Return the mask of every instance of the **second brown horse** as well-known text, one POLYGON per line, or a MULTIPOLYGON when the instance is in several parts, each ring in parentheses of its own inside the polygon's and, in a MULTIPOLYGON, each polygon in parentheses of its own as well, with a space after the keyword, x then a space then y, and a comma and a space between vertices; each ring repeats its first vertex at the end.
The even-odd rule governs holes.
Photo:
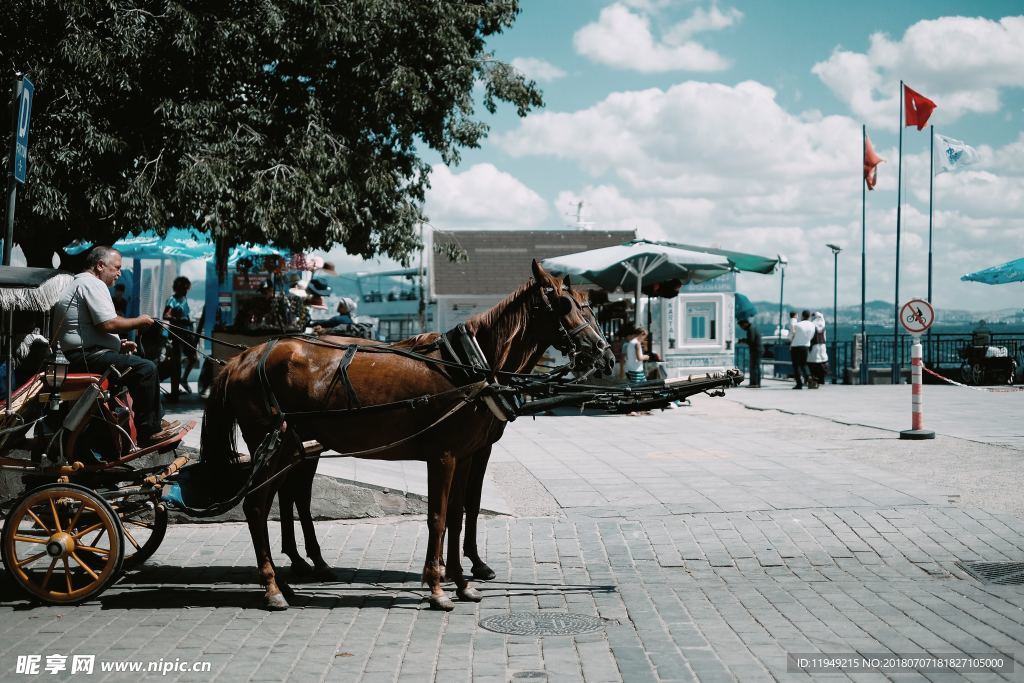
MULTIPOLYGON (((464 498, 471 473, 481 481, 491 447, 501 436, 504 425, 481 399, 483 382, 460 383, 443 363, 436 344, 437 334, 418 336, 392 346, 354 338, 281 339, 268 349, 263 345, 242 353, 227 364, 212 387, 203 424, 202 459, 214 470, 236 466, 234 435, 236 423, 251 453, 277 428, 285 428, 281 444, 253 482, 243 502, 268 610, 288 608, 272 559, 267 524, 270 505, 282 481, 308 478, 309 461, 286 473, 286 469, 300 461, 299 441, 315 439, 326 449, 376 459, 426 461, 428 472, 428 540, 423 579, 430 588, 430 606, 448 611, 455 606, 442 587, 444 576, 455 582, 458 598, 477 602, 483 596, 463 577, 459 549, 463 508, 479 510, 479 486, 473 485, 475 501, 464 498), (448 553, 441 552, 447 530, 448 553), (344 381, 338 381, 340 366, 344 366, 344 381)), ((499 372, 529 371, 548 347, 554 345, 569 356, 578 372, 597 366, 608 369, 615 360, 578 296, 534 261, 533 279, 487 312, 471 317, 464 326, 475 339, 496 378, 499 372)), ((475 530, 467 528, 467 550, 477 570, 475 530)), ((306 546, 315 560, 319 552, 306 546)))

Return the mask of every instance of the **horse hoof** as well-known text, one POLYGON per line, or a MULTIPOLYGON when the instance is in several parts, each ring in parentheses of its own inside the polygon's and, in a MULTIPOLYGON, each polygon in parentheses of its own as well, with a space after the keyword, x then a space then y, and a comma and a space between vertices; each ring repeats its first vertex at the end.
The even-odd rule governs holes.
POLYGON ((464 588, 457 590, 457 595, 460 600, 475 602, 480 602, 483 597, 482 593, 473 587, 468 585, 464 588))
POLYGON ((496 576, 495 572, 490 567, 484 563, 478 565, 474 565, 471 572, 474 579, 481 580, 487 580, 485 581, 493 580, 496 576))
POLYGON ((335 580, 335 575, 332 567, 326 565, 321 567, 319 566, 314 568, 313 575, 317 580, 330 582, 335 580))
POLYGON ((265 595, 264 606, 268 611, 281 611, 289 609, 289 604, 282 593, 277 593, 275 594, 269 594, 265 595))
POLYGON ((437 595, 431 594, 428 599, 431 609, 450 611, 454 610, 455 606, 454 602, 445 594, 437 595))
POLYGON ((291 562, 290 570, 294 576, 303 578, 310 576, 313 572, 313 567, 303 560, 299 559, 291 562))

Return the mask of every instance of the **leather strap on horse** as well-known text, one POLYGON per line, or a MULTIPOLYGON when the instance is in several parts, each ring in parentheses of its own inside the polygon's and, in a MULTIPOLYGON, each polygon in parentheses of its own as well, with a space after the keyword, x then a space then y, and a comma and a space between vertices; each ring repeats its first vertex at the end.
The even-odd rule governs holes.
POLYGON ((340 378, 343 383, 349 402, 350 407, 358 410, 361 406, 354 388, 348 375, 347 370, 358 350, 359 346, 351 345, 343 356, 336 370, 331 382, 325 395, 325 400, 329 400, 335 386, 340 378))
MULTIPOLYGON (((440 424, 466 406, 473 402, 480 393, 487 389, 489 382, 481 381, 466 387, 469 391, 457 404, 429 425, 416 432, 384 446, 361 450, 334 454, 325 454, 321 453, 314 455, 306 456, 306 459, 319 458, 362 457, 386 451, 419 437, 440 424)), ((298 463, 293 463, 290 467, 298 463)))
POLYGON ((447 372, 455 384, 464 384, 488 375, 491 369, 478 344, 465 325, 461 323, 454 328, 443 334, 439 339, 442 356, 453 362, 447 368, 447 372))
POLYGON ((257 364, 257 374, 263 389, 263 396, 266 410, 280 428, 285 419, 283 415, 278 402, 271 386, 267 375, 265 366, 268 356, 278 340, 276 337, 266 342, 257 364))

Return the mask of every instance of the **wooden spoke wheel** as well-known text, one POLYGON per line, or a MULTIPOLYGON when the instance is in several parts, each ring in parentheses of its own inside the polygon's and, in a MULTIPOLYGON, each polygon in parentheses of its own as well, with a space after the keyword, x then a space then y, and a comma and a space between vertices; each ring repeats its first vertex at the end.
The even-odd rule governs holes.
POLYGON ((122 525, 125 543, 124 569, 128 570, 136 569, 152 556, 163 540, 167 529, 168 515, 166 507, 158 500, 144 499, 117 501, 115 508, 122 525))
POLYGON ((121 521, 108 502, 90 489, 74 484, 48 484, 27 492, 14 506, 6 519, 0 541, 0 549, 6 570, 21 590, 34 598, 50 604, 76 604, 96 596, 109 586, 120 573, 124 557, 124 545, 121 521))
POLYGON ((984 384, 985 374, 984 369, 979 363, 975 363, 965 360, 961 367, 961 374, 962 380, 965 384, 978 385, 984 384))

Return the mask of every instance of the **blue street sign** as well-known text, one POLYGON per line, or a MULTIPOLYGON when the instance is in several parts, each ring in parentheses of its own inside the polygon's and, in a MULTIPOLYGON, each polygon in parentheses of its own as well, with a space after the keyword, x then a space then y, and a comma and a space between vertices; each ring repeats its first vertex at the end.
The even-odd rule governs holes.
POLYGON ((14 167, 14 178, 23 185, 26 181, 27 171, 27 157, 29 125, 32 101, 34 93, 34 87, 32 83, 27 77, 23 77, 18 92, 18 114, 16 128, 14 167))

